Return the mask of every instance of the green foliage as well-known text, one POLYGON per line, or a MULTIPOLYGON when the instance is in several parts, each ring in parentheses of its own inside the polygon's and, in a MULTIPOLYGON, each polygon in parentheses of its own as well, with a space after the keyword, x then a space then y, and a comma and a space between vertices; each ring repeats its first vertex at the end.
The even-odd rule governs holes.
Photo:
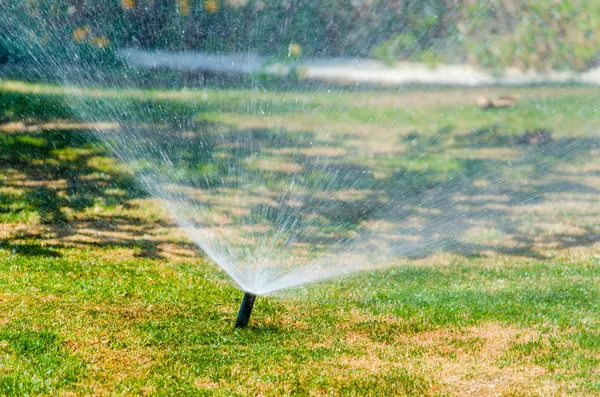
POLYGON ((87 65, 108 66, 115 65, 117 61, 109 36, 110 32, 123 24, 120 9, 115 2, 105 2, 93 5, 73 4, 73 2, 64 0, 60 1, 44 0, 34 2, 24 1, 7 4, 0 15, 0 61, 27 61, 42 67, 57 66, 65 62, 87 65))
POLYGON ((549 69, 568 70, 585 70, 598 65, 600 58, 600 33, 597 22, 600 17, 600 10, 595 3, 583 0, 571 0, 555 2, 542 2, 534 0, 495 0, 480 2, 456 2, 453 9, 445 5, 443 0, 416 3, 432 3, 429 8, 411 10, 409 6, 402 17, 408 25, 375 48, 373 55, 388 62, 405 59, 434 63, 439 61, 460 62, 466 61, 499 71, 511 66, 523 69, 545 70, 549 69))
POLYGON ((598 25, 600 10, 594 2, 579 0, 544 2, 533 0, 493 0, 476 2, 442 0, 398 1, 329 0, 316 2, 307 1, 255 0, 222 1, 172 0, 148 3, 143 1, 80 2, 43 0, 36 2, 10 2, 0 17, 0 62, 35 59, 40 65, 59 64, 64 61, 109 66, 117 64, 114 50, 125 47, 139 47, 148 49, 195 50, 218 52, 254 52, 294 60, 304 56, 373 56, 391 64, 398 60, 415 60, 429 63, 466 61, 501 71, 506 65, 526 69, 565 69, 584 70, 597 65, 599 60, 600 36, 598 25))
POLYGON ((465 44, 466 55, 471 61, 487 67, 498 68, 506 66, 514 66, 525 69, 565 69, 584 70, 597 65, 600 58, 600 31, 598 25, 600 10, 597 3, 584 0, 570 0, 551 2, 528 0, 496 0, 488 2, 477 2, 466 7, 463 16, 457 25, 465 44))
POLYGON ((419 2, 404 1, 398 9, 396 17, 403 22, 390 38, 377 46, 373 50, 372 55, 388 63, 401 59, 409 59, 432 63, 448 57, 446 53, 455 40, 457 31, 455 21, 456 16, 460 9, 460 2, 450 2, 446 0, 424 0, 419 2))
POLYGON ((216 51, 221 52, 245 52, 250 51, 279 56, 299 57, 301 55, 347 55, 367 56, 374 45, 383 40, 403 22, 392 12, 396 7, 380 1, 370 3, 358 1, 330 0, 323 2, 283 2, 279 0, 263 0, 212 2, 216 6, 207 6, 208 1, 190 0, 183 11, 179 0, 172 0, 148 3, 144 1, 77 3, 65 0, 57 1, 44 0, 40 2, 19 2, 9 5, 0 17, 2 23, 0 44, 4 49, 0 54, 13 60, 28 58, 33 54, 56 61, 72 60, 108 64, 114 61, 114 49, 133 46, 151 49, 216 51))

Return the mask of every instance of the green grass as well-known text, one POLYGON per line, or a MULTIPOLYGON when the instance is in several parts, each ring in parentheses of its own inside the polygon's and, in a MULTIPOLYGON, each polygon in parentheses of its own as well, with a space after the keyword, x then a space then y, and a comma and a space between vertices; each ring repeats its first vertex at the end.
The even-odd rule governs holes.
MULTIPOLYGON (((267 92, 202 90, 174 91, 114 90, 72 91, 59 87, 10 82, 0 83, 0 320, 0 395, 409 395, 597 395, 600 391, 600 259, 598 255, 598 178, 596 90, 581 88, 508 89, 521 97, 518 107, 484 112, 472 104, 476 95, 499 93, 500 89, 428 92, 267 92), (523 229, 493 228, 476 236, 478 245, 451 252, 430 251, 423 258, 395 260, 391 267, 258 299, 248 329, 232 329, 242 294, 189 242, 164 211, 135 184, 133 173, 94 138, 76 116, 99 98, 108 111, 123 106, 137 110, 125 122, 138 122, 146 113, 155 115, 157 124, 198 123, 232 137, 249 130, 262 151, 247 154, 216 143, 198 158, 187 157, 195 166, 181 171, 223 175, 226 158, 259 167, 261 158, 290 164, 314 150, 343 150, 339 160, 372 171, 351 199, 360 204, 383 183, 392 182, 420 194, 424 186, 438 186, 461 176, 474 184, 495 183, 491 176, 505 178, 503 193, 511 206, 532 199, 535 211, 524 213, 523 229), (551 129, 553 140, 571 149, 560 152, 514 143, 526 130, 551 129), (552 186, 567 187, 553 198, 541 195, 552 186), (289 154, 290 147, 306 152, 289 154)), ((303 173, 298 185, 316 188, 324 183, 321 169, 303 173)), ((466 220, 480 208, 475 204, 456 203, 466 220)), ((276 190, 287 176, 273 172, 269 188, 276 190)), ((323 217, 322 230, 335 229, 335 220, 323 217)), ((97 121, 110 122, 115 116, 98 112, 97 121)), ((363 221, 362 214, 348 214, 356 223, 363 221)), ((507 209, 496 218, 513 215, 507 209)), ((343 177, 335 182, 347 189, 343 177)))
POLYGON ((308 393, 417 395, 442 393, 446 386, 436 374, 435 358, 458 364, 465 354, 478 356, 486 344, 493 343, 494 338, 506 339, 506 346, 491 363, 499 368, 536 366, 543 369, 539 377, 524 384, 533 391, 542 380, 559 383, 567 377, 577 384, 577 393, 596 393, 600 379, 597 373, 600 326, 598 315, 600 264, 597 259, 587 264, 560 260, 555 263, 498 263, 491 267, 483 260, 456 260, 447 267, 401 265, 393 269, 314 286, 283 298, 258 298, 250 329, 232 330, 241 295, 201 262, 175 263, 144 259, 115 259, 112 250, 92 249, 83 251, 61 250, 63 257, 53 258, 30 250, 15 254, 4 251, 0 260, 3 318, 0 335, 4 359, 0 384, 4 394, 51 394, 59 391, 127 393, 196 394, 202 390, 227 394, 301 394, 308 393), (480 337, 470 327, 485 327, 496 323, 499 333, 480 337), (430 332, 431 342, 420 340, 430 332), (531 334, 532 339, 524 341, 521 336, 531 334))

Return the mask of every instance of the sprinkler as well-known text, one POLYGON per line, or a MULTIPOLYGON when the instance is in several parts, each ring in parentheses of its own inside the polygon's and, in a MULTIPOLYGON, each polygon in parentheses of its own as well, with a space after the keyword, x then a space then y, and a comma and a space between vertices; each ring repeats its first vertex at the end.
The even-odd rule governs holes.
POLYGON ((245 292, 234 328, 242 328, 247 326, 253 307, 256 296, 249 292, 245 292))

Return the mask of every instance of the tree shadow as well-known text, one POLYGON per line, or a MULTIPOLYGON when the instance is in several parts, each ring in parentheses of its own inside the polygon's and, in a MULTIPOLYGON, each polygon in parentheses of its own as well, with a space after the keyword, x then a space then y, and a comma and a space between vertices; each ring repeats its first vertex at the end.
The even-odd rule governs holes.
MULTIPOLYGON (((143 155, 154 150, 160 163, 168 152, 178 161, 178 166, 189 172, 182 178, 169 179, 199 189, 207 189, 215 195, 227 195, 226 189, 232 189, 247 198, 237 203, 237 210, 247 211, 233 222, 240 225, 266 225, 287 233, 285 244, 316 244, 322 249, 341 249, 358 244, 367 235, 374 236, 364 225, 370 222, 385 222, 394 224, 390 231, 374 233, 389 245, 389 252, 411 258, 421 258, 440 251, 449 251, 470 257, 492 251, 504 254, 543 258, 538 249, 540 238, 560 249, 569 247, 558 235, 534 235, 520 227, 520 221, 515 218, 515 208, 558 205, 547 196, 565 193, 575 195, 570 201, 589 200, 581 195, 600 195, 599 189, 577 180, 581 175, 581 163, 600 143, 594 138, 552 138, 550 131, 528 132, 513 136, 498 135, 493 127, 450 139, 442 135, 419 144, 414 153, 407 153, 398 158, 396 169, 389 178, 375 178, 375 169, 348 156, 308 155, 305 150, 343 147, 343 140, 322 142, 312 132, 289 132, 283 129, 239 129, 214 123, 195 125, 185 139, 151 130, 135 142, 144 141, 152 147, 139 153, 143 155), (485 148, 515 149, 520 155, 510 161, 496 155, 478 158, 455 158, 450 162, 436 165, 434 157, 446 150, 460 147, 475 151, 485 148), (494 239, 477 235, 477 228, 493 231, 501 236, 494 239), (210 147, 208 155, 198 156, 195 147, 210 147), (270 164, 261 168, 253 166, 255 160, 270 164), (284 192, 293 185, 299 188, 295 191, 284 192), (571 166, 572 171, 564 173, 565 166, 571 166), (253 200, 261 203, 247 206, 253 200)), ((252 239, 268 238, 269 233, 258 228, 252 232, 252 239)), ((229 208, 217 211, 237 212, 232 203, 229 208)), ((219 227, 225 225, 218 221, 208 226, 219 227)), ((581 238, 582 243, 593 240, 581 238)), ((194 202, 198 206, 210 204, 194 202)), ((175 170, 174 161, 168 161, 175 170)))
POLYGON ((104 246, 114 245, 134 247, 141 256, 160 257, 160 249, 141 237, 151 234, 153 228, 173 225, 160 221, 148 222, 140 218, 120 216, 105 217, 95 212, 93 208, 130 208, 132 200, 148 197, 134 176, 125 168, 119 166, 107 148, 101 145, 85 125, 78 129, 73 129, 71 123, 65 129, 58 124, 48 129, 28 120, 24 125, 14 127, 9 131, 0 133, 0 175, 6 175, 0 183, 0 223, 22 222, 34 218, 39 218, 39 227, 33 226, 24 231, 18 228, 3 239, 0 246, 21 255, 58 257, 64 245, 43 243, 43 247, 32 243, 53 236, 61 241, 65 241, 85 230, 91 229, 97 231, 84 240, 78 239, 77 244, 104 246), (121 231, 113 236, 97 232, 121 231))
MULTIPOLYGON (((555 213, 557 207, 565 202, 576 203, 597 202, 600 198, 600 190, 580 181, 586 173, 582 165, 600 145, 600 138, 567 138, 551 139, 546 130, 543 140, 528 142, 531 132, 511 137, 497 137, 485 135, 495 133, 493 129, 483 131, 479 130, 457 142, 475 150, 482 147, 505 148, 520 148, 520 157, 511 161, 501 161, 497 159, 460 160, 460 166, 441 181, 435 178, 440 176, 431 172, 401 171, 392 175, 387 195, 391 198, 402 197, 404 215, 398 218, 405 222, 417 218, 421 221, 408 227, 399 223, 387 239, 390 249, 402 256, 413 258, 423 258, 435 252, 447 251, 467 255, 494 251, 501 254, 545 258, 539 252, 539 245, 547 245, 557 250, 592 245, 598 241, 598 231, 588 226, 582 234, 556 233, 550 234, 522 227, 523 214, 540 218, 534 223, 559 222, 551 217, 536 214, 536 208, 555 213), (500 235, 487 238, 473 233, 485 229, 500 235), (569 194, 569 199, 550 198, 561 194, 569 194), (570 167, 570 172, 564 172, 565 167, 570 167)), ((573 214, 571 218, 577 219, 581 215, 573 214)))
MULTIPOLYGON (((0 94, 6 105, 0 117, 3 123, 18 122, 12 131, 0 134, 0 173, 15 175, 0 184, 5 188, 19 190, 18 194, 0 194, 0 217, 33 211, 62 240, 85 228, 100 231, 86 245, 134 247, 139 257, 161 258, 161 247, 145 237, 154 227, 175 227, 170 223, 126 216, 96 214, 91 217, 72 217, 100 205, 107 207, 128 207, 134 199, 149 197, 146 188, 162 197, 187 200, 210 211, 221 211, 241 225, 267 224, 274 228, 286 227, 290 235, 286 244, 313 244, 332 251, 357 244, 368 235, 383 241, 392 254, 419 259, 440 251, 450 251, 469 257, 491 252, 540 258, 538 247, 540 238, 557 249, 591 245, 598 241, 596 229, 588 228, 580 235, 574 233, 533 235, 536 225, 525 231, 514 218, 514 209, 558 204, 548 194, 569 194, 571 202, 589 202, 600 196, 599 190, 580 179, 600 176, 596 171, 586 171, 582 165, 600 143, 596 138, 554 138, 549 131, 527 132, 513 136, 500 135, 493 126, 463 135, 443 132, 434 138, 420 141, 414 150, 392 158, 394 171, 386 177, 376 177, 376 166, 365 165, 351 154, 329 155, 328 149, 345 148, 343 137, 321 141, 314 132, 261 128, 239 128, 221 123, 193 122, 197 112, 223 110, 214 104, 193 105, 167 101, 116 99, 107 102, 90 99, 83 114, 90 114, 97 105, 107 112, 91 119, 120 121, 120 126, 107 127, 99 134, 91 133, 88 126, 77 128, 62 126, 56 120, 73 118, 64 97, 9 94, 0 94), (191 188, 213 198, 236 192, 249 199, 222 210, 217 204, 159 190, 159 183, 176 185, 176 189, 191 188), (459 148, 471 151, 508 148, 520 152, 518 157, 507 160, 501 156, 457 157, 438 164, 434 161, 445 151, 459 148), (498 232, 499 238, 477 236, 477 228, 498 232), (124 169, 115 164, 110 146, 127 165, 124 169), (386 230, 371 227, 372 223, 389 224, 386 230), (55 125, 44 127, 41 123, 50 121, 55 125), (158 182, 154 187, 140 181, 158 182)), ((19 253, 51 256, 58 252, 52 247, 37 251, 23 246, 19 253)), ((266 234, 257 229, 252 233, 257 239, 266 234)), ((286 112, 293 108, 282 106, 273 111, 286 112)), ((24 243, 4 241, 14 247, 24 243)))
POLYGON ((52 257, 57 258, 62 257, 62 254, 57 250, 36 244, 21 244, 8 242, 4 242, 0 241, 0 248, 6 249, 10 251, 14 254, 17 254, 27 256, 33 256, 52 257))

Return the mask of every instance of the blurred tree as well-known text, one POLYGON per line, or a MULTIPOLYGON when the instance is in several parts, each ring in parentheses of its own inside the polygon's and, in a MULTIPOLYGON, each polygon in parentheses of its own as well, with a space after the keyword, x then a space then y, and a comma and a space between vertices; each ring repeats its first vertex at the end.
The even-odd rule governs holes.
POLYGON ((600 8, 597 1, 581 0, 540 1, 530 0, 492 0, 487 2, 470 1, 464 8, 462 18, 456 25, 465 43, 467 53, 470 61, 487 67, 498 68, 513 66, 525 69, 561 69, 584 70, 599 64, 600 56, 600 8))
POLYGON ((109 65, 115 60, 113 50, 125 47, 176 50, 195 50, 219 52, 253 52, 282 58, 300 52, 305 57, 319 56, 376 57, 388 62, 400 60, 417 60, 429 62, 470 62, 501 70, 506 66, 541 69, 549 68, 582 70, 598 64, 600 44, 600 9, 594 1, 580 0, 543 1, 533 0, 298 0, 112 0, 108 1, 74 0, 0 0, 0 60, 18 60, 25 57, 55 61, 94 62, 109 65))

